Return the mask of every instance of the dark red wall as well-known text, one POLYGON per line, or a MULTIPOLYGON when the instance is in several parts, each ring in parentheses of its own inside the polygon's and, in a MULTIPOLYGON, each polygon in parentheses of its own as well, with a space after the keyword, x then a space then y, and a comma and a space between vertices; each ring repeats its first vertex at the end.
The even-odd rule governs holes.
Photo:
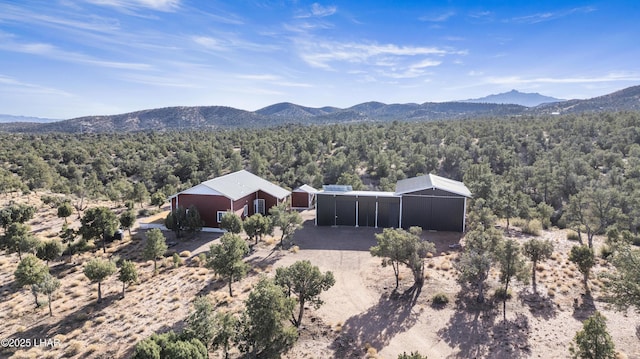
MULTIPOLYGON (((183 194, 178 194, 178 205, 184 208, 188 208, 193 205, 197 208, 205 227, 218 227, 217 216, 218 211, 230 211, 231 200, 223 196, 207 195, 183 194)), ((172 201, 172 208, 175 208, 175 197, 172 201)))
POLYGON ((291 196, 292 200, 292 207, 307 208, 309 207, 309 194, 305 192, 293 192, 291 196))

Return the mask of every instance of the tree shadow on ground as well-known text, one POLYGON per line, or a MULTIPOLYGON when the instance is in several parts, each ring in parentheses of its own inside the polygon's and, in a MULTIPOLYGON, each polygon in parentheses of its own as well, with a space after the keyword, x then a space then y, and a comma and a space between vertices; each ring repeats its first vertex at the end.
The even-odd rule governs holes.
POLYGON ((489 300, 482 303, 477 302, 475 296, 467 296, 463 294, 459 294, 456 299, 456 310, 446 326, 437 333, 445 342, 459 350, 454 357, 471 358, 520 358, 529 356, 531 348, 528 341, 529 333, 529 325, 527 317, 521 314, 517 314, 515 320, 497 321, 497 317, 500 313, 495 303, 489 300))
POLYGON ((535 317, 538 317, 547 320, 556 317, 558 313, 556 304, 551 298, 547 296, 543 296, 538 293, 530 292, 527 288, 518 294, 518 297, 522 304, 526 305, 529 309, 530 313, 535 317))
POLYGON ((574 298, 574 308, 573 317, 578 320, 583 321, 590 317, 594 312, 595 314, 596 309, 593 298, 591 292, 580 294, 580 298, 574 298))
POLYGON ((491 340, 490 334, 493 328, 498 311, 492 302, 478 303, 474 297, 458 294, 456 298, 456 309, 445 328, 441 329, 438 334, 443 340, 451 346, 459 348, 458 356, 466 358, 478 358, 487 357, 488 351, 487 343, 491 340))
POLYGON ((335 353, 334 358, 361 358, 366 352, 368 346, 380 350, 389 343, 392 338, 414 326, 420 314, 412 312, 413 307, 421 291, 421 288, 412 287, 402 293, 393 292, 389 294, 383 294, 377 303, 365 312, 351 317, 343 324, 340 335, 334 341, 331 346, 335 353))

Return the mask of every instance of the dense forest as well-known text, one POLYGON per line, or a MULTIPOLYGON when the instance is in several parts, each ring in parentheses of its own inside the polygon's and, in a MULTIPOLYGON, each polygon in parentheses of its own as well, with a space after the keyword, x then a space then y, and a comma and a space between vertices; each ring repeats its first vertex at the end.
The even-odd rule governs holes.
POLYGON ((165 197, 208 179, 244 168, 291 189, 305 183, 318 187, 324 184, 351 184, 358 189, 366 188, 393 191, 396 180, 426 173, 433 173, 466 182, 476 197, 492 201, 513 202, 491 205, 497 212, 503 207, 502 217, 528 217, 527 210, 545 202, 554 209, 553 222, 563 224, 562 213, 566 213, 573 197, 575 202, 606 190, 609 208, 619 208, 619 213, 602 214, 605 227, 615 222, 636 234, 638 225, 636 211, 640 211, 640 114, 633 112, 614 113, 414 123, 396 122, 322 126, 291 126, 268 129, 245 129, 210 132, 189 132, 106 134, 2 134, 0 189, 1 193, 49 191, 88 199, 106 199, 121 203, 128 199, 143 200, 155 192, 165 197))

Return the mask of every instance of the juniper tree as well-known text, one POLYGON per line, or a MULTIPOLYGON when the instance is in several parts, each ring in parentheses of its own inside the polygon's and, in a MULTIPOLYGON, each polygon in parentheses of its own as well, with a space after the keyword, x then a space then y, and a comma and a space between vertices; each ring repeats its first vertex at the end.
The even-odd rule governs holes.
POLYGON ((150 230, 146 233, 147 240, 143 252, 143 257, 147 260, 153 260, 154 264, 154 273, 157 273, 157 259, 163 257, 168 248, 164 234, 162 233, 160 229, 155 228, 150 230))
POLYGON ((104 280, 116 272, 116 265, 111 261, 98 258, 94 258, 86 263, 84 267, 83 272, 88 279, 93 283, 98 283, 98 303, 102 302, 102 296, 101 285, 104 280))
POLYGON ((304 313, 305 303, 310 302, 317 310, 324 302, 318 297, 322 292, 327 290, 335 284, 335 280, 332 272, 328 271, 323 274, 317 266, 313 266, 309 260, 298 261, 288 267, 277 268, 275 278, 275 282, 286 290, 289 296, 294 295, 296 296, 299 308, 297 317, 292 313, 292 322, 296 327, 300 327, 304 313))
POLYGON ((233 297, 232 287, 232 283, 244 277, 250 266, 242 260, 248 253, 248 247, 245 241, 237 235, 230 233, 225 233, 220 239, 220 244, 211 244, 208 257, 207 267, 213 269, 216 274, 224 278, 228 283, 229 295, 233 297))
POLYGON ((523 250, 524 254, 532 261, 531 271, 532 275, 532 284, 534 293, 537 293, 536 271, 538 262, 548 259, 552 255, 553 251, 553 243, 548 240, 540 240, 534 238, 524 243, 523 250))
POLYGON ((29 254, 22 258, 14 273, 16 284, 21 287, 28 286, 32 286, 32 292, 34 296, 36 308, 39 306, 37 292, 34 287, 36 285, 42 282, 49 271, 48 267, 40 260, 32 254, 29 254))

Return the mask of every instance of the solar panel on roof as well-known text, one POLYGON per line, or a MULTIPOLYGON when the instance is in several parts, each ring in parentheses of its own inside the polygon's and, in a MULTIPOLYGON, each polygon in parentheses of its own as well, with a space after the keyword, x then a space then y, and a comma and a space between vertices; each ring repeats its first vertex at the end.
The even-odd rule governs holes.
POLYGON ((352 191, 352 186, 350 185, 323 185, 323 190, 326 192, 347 192, 352 191))

